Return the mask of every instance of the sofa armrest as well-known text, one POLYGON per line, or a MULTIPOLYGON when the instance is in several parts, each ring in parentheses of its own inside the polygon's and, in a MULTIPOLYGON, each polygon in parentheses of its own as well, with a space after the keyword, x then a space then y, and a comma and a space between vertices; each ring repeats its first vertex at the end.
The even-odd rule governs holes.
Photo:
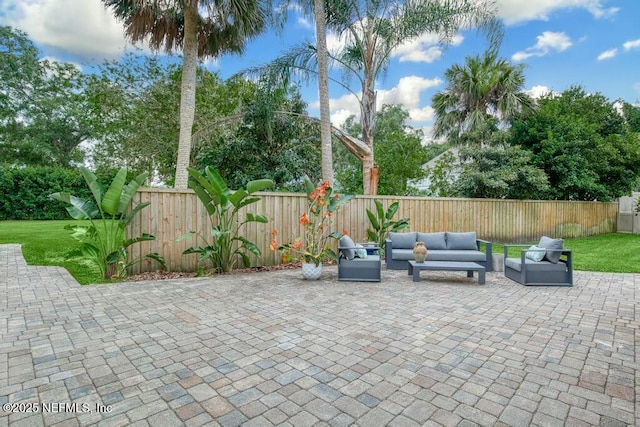
POLYGON ((480 239, 476 239, 477 245, 479 250, 480 244, 481 243, 485 244, 486 262, 486 271, 493 271, 492 247, 492 242, 485 240, 480 239))
POLYGON ((389 264, 391 262, 392 256, 392 243, 391 239, 386 239, 385 242, 385 251, 384 249, 385 255, 385 263, 389 264))
POLYGON ((519 247, 524 248, 528 248, 532 245, 518 244, 509 245, 505 244, 504 247, 504 257, 505 259, 508 258, 508 252, 509 248, 514 248, 519 247))

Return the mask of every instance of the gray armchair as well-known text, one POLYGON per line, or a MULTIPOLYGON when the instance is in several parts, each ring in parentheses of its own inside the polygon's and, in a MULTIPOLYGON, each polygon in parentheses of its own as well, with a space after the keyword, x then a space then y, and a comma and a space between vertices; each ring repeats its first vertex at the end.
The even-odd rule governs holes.
POLYGON ((364 258, 353 257, 351 260, 344 254, 354 250, 354 246, 339 246, 338 269, 338 280, 343 281, 381 282, 381 259, 379 253, 380 247, 366 247, 366 252, 374 254, 369 254, 364 258))
POLYGON ((565 249, 537 248, 533 249, 528 245, 504 245, 504 268, 505 276, 523 285, 530 286, 573 286, 573 277, 572 254, 570 250, 565 249), (545 252, 545 258, 539 261, 535 261, 530 259, 526 256, 528 252, 545 252), (514 247, 522 247, 521 253, 519 258, 508 258, 508 249, 514 247), (549 261, 547 255, 551 255, 552 260, 559 259, 556 263, 549 261))

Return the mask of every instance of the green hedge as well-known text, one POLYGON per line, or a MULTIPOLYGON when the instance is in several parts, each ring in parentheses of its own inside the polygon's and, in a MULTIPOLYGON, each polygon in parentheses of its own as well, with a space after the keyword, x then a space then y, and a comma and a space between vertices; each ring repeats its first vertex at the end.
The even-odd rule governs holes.
MULTIPOLYGON (((67 192, 85 199, 94 200, 81 174, 79 169, 74 169, 58 167, 40 167, 8 168, 0 167, 0 220, 35 220, 68 219, 69 215, 63 203, 50 199, 49 195, 56 192, 67 192)), ((116 172, 110 172, 98 176, 101 182, 107 186, 116 172)))

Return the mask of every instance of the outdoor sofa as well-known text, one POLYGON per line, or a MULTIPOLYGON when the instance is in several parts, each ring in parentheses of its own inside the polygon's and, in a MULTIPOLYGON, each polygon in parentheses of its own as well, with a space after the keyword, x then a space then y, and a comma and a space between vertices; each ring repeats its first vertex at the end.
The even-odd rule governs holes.
POLYGON ((492 243, 488 241, 477 239, 475 232, 440 232, 428 233, 414 232, 398 233, 390 232, 385 243, 385 260, 387 269, 408 269, 408 261, 413 259, 413 249, 416 242, 424 242, 427 252, 426 261, 473 262, 485 267, 486 272, 493 271, 492 256, 492 243), (480 251, 482 243, 485 247, 485 252, 480 251))

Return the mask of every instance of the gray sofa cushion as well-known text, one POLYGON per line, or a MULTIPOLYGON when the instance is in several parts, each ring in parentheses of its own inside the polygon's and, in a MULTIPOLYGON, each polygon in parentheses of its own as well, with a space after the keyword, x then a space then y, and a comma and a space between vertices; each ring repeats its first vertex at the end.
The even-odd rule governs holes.
POLYGON ((347 235, 344 235, 340 238, 339 245, 342 248, 341 251, 345 258, 350 259, 348 260, 353 260, 355 256, 355 250, 356 246, 351 237, 347 235))
MULTIPOLYGON (((427 261, 441 261, 464 262, 486 262, 486 254, 480 251, 474 250, 429 250, 427 256, 427 261)), ((393 249, 392 256, 392 260, 404 260, 402 261, 414 260, 413 251, 408 249, 393 249)))
POLYGON ((416 241, 416 232, 399 233, 393 232, 389 232, 389 238, 392 242, 392 247, 395 253, 395 249, 413 249, 415 245, 416 241))
POLYGON ((427 256, 427 261, 441 261, 464 262, 486 262, 486 254, 477 250, 429 250, 427 256))
POLYGON ((429 250, 443 250, 447 249, 446 244, 445 236, 445 232, 425 233, 417 232, 417 241, 425 243, 425 247, 429 250))
MULTIPOLYGON (((537 246, 541 248, 548 249, 563 249, 563 239, 553 239, 546 236, 542 236, 538 245, 537 246)), ((550 262, 556 264, 558 263, 561 255, 561 251, 547 251, 544 258, 545 259, 550 262)))
MULTIPOLYGON (((527 271, 565 271, 566 269, 564 264, 553 263, 546 261, 535 262, 529 259, 524 259, 527 266, 527 271)), ((505 266, 519 272, 522 271, 521 258, 507 258, 504 262, 505 266)))
POLYGON ((460 250, 477 250, 476 233, 472 232, 461 233, 447 232, 446 235, 446 239, 447 249, 460 250))
POLYGON ((414 260, 413 251, 413 249, 397 249, 393 246, 392 253, 392 259, 395 260, 401 260, 403 261, 414 260))

